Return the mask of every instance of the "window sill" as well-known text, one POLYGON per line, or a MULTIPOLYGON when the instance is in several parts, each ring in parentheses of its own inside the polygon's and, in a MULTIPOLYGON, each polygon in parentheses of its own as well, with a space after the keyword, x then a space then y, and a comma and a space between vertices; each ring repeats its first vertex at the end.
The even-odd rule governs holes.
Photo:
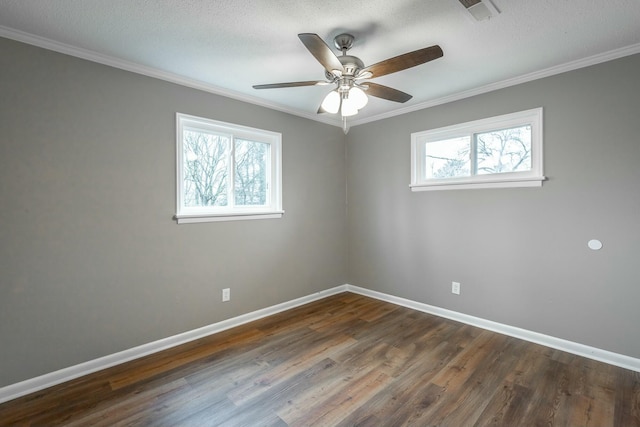
POLYGON ((175 215, 174 218, 178 224, 198 223, 205 222, 235 221, 240 220, 276 219, 280 218, 284 215, 284 211, 273 211, 271 212, 265 212, 257 213, 253 212, 249 213, 235 213, 213 214, 185 214, 175 215))
POLYGON ((452 181, 454 180, 429 183, 411 184, 410 187, 412 192, 423 191, 453 190, 468 189, 508 188, 529 187, 540 187, 547 177, 541 176, 540 177, 518 178, 483 180, 468 180, 470 179, 452 181))

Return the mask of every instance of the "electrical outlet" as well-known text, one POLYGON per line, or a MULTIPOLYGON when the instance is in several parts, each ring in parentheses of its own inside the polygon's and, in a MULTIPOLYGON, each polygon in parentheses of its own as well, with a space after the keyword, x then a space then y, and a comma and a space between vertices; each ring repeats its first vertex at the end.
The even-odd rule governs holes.
POLYGON ((230 301, 230 288, 226 288, 222 290, 222 301, 225 302, 230 301))
POLYGON ((455 294, 459 295, 460 293, 460 283, 458 282, 452 282, 452 286, 451 291, 454 295, 455 294))

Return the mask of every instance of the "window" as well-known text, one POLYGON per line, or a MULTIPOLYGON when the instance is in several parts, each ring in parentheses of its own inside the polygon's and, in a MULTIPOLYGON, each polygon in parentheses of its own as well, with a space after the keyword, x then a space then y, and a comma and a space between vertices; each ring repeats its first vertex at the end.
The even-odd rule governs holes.
POLYGON ((541 186, 543 179, 542 124, 542 108, 520 112, 411 134, 411 191, 420 191, 452 189, 541 186))
POLYGON ((281 134, 177 113, 177 209, 176 218, 178 223, 203 222, 227 220, 278 218, 282 216, 281 189, 281 134))

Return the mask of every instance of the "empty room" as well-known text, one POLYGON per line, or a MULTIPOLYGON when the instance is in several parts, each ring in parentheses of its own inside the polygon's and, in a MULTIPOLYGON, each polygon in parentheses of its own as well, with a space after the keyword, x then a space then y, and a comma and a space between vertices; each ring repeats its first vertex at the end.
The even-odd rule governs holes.
POLYGON ((294 1, 0 0, 0 426, 529 426, 640 426, 640 2, 629 0, 500 0, 294 1))

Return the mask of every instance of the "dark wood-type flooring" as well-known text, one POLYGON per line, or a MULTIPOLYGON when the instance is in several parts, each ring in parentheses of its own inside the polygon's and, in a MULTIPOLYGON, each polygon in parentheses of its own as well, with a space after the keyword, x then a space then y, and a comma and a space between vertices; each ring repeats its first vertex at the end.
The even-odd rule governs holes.
POLYGON ((339 294, 175 348, 87 376, 0 405, 0 425, 124 426, 129 425, 177 426, 490 426, 640 426, 640 374, 460 323, 350 293, 339 294))

